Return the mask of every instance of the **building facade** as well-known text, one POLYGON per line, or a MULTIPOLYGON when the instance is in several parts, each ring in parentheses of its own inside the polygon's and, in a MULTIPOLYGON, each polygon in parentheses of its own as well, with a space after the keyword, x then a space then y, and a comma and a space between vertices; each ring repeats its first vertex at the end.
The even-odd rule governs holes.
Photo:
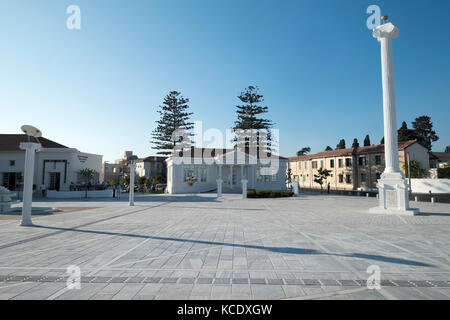
POLYGON ((167 168, 166 163, 167 157, 159 156, 148 156, 150 157, 143 158, 136 160, 136 174, 139 178, 144 176, 151 182, 153 178, 160 174, 167 178, 167 168))
POLYGON ((100 175, 100 181, 103 183, 108 183, 119 184, 121 179, 127 176, 129 176, 130 170, 128 166, 130 163, 135 161, 139 158, 136 154, 135 156, 132 151, 125 151, 122 159, 116 159, 114 163, 103 162, 100 175))
POLYGON ((186 163, 181 163, 172 157, 167 158, 167 192, 172 194, 189 193, 197 193, 217 190, 217 180, 222 179, 222 192, 227 193, 235 193, 242 192, 242 180, 248 180, 247 188, 259 190, 286 190, 286 171, 288 159, 286 158, 275 156, 264 158, 252 156, 239 150, 227 149, 198 149, 191 151, 190 160, 186 163), (269 166, 274 169, 271 174, 267 174, 263 168, 269 168, 269 166))
MULTIPOLYGON (((87 168, 94 170, 95 174, 92 182, 98 183, 102 162, 102 155, 93 154, 81 152, 76 149, 67 147, 58 143, 42 137, 35 141, 42 145, 40 151, 36 153, 34 173, 34 184, 37 189, 44 183, 48 190, 65 191, 69 191, 71 182, 77 184, 83 182, 83 177, 79 174, 80 170, 87 168)), ((18 188, 23 182, 25 151, 20 149, 20 143, 28 141, 28 136, 19 134, 0 134, 0 185, 6 187, 11 190, 18 188)))
MULTIPOLYGON (((370 190, 375 189, 378 180, 383 172, 385 167, 384 150, 384 145, 376 145, 372 146, 359 147, 355 149, 351 148, 327 151, 311 155, 292 157, 289 158, 288 172, 291 176, 291 179, 298 179, 301 188, 314 189, 320 189, 320 185, 314 181, 314 175, 318 175, 318 169, 322 168, 330 171, 330 175, 324 183, 324 188, 329 182, 331 190, 370 190)), ((428 150, 414 140, 399 143, 399 165, 404 174, 408 154, 410 161, 417 161, 423 169, 430 169, 428 150)))

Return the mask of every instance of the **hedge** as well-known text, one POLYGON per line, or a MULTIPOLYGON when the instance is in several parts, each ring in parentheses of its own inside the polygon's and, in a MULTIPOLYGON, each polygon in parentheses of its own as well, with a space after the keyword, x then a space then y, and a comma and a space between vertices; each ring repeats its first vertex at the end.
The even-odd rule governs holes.
POLYGON ((247 193, 247 197, 250 198, 274 198, 287 197, 291 197, 295 194, 294 193, 289 191, 283 191, 263 190, 248 190, 247 193))

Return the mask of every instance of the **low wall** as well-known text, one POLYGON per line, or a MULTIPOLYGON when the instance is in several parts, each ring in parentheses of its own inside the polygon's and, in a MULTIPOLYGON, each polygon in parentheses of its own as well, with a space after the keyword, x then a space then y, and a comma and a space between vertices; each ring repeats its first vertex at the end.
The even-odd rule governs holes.
POLYGON ((427 194, 431 191, 434 194, 450 194, 450 179, 411 179, 411 187, 412 193, 423 194, 427 194))
MULTIPOLYGON (((60 191, 48 190, 47 193, 47 198, 56 199, 70 199, 85 198, 86 196, 86 192, 84 191, 60 191)), ((87 192, 88 198, 108 198, 108 197, 112 198, 113 194, 113 190, 96 190, 94 191, 89 191, 87 192)))

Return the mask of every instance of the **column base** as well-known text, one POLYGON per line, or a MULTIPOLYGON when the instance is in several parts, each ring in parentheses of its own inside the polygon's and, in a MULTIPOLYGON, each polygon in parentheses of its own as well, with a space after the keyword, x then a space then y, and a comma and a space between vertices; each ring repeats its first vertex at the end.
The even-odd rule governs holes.
POLYGON ((413 216, 419 214, 419 209, 412 209, 409 207, 408 184, 406 180, 401 172, 384 172, 382 175, 377 185, 379 193, 378 199, 379 203, 377 207, 369 209, 369 213, 378 214, 404 215, 413 216))
POLYGON ((24 227, 34 226, 34 225, 31 220, 22 220, 20 224, 20 226, 26 226, 24 227))
POLYGON ((372 214, 378 214, 393 215, 397 215, 414 216, 419 214, 419 209, 413 208, 402 210, 391 208, 375 207, 369 209, 369 213, 372 214))

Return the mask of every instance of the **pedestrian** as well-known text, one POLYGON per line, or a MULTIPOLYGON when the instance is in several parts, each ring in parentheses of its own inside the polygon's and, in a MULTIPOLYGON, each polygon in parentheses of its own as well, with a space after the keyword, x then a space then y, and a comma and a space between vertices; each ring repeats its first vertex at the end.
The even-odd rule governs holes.
POLYGON ((42 197, 46 197, 46 186, 47 185, 43 184, 41 186, 42 197))
POLYGON ((117 197, 116 196, 116 185, 114 185, 112 186, 113 192, 113 198, 117 197))
POLYGON ((119 183, 117 186, 117 196, 120 200, 121 194, 121 186, 119 183))
POLYGON ((330 183, 328 183, 327 186, 327 193, 330 194, 330 183))

